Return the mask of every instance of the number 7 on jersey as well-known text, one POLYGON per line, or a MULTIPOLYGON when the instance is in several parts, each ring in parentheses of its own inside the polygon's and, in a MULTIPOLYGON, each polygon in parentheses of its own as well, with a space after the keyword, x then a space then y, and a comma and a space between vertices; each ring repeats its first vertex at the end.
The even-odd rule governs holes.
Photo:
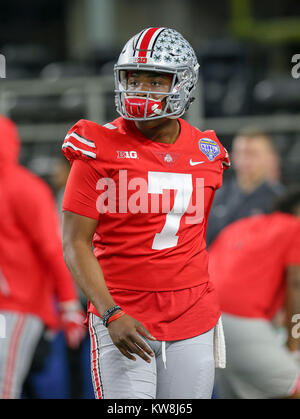
POLYGON ((178 241, 179 236, 177 235, 180 225, 181 219, 188 207, 193 192, 192 175, 188 174, 164 172, 154 172, 148 171, 148 193, 158 194, 162 194, 164 189, 172 189, 177 190, 173 207, 166 216, 166 221, 163 228, 160 233, 156 233, 152 245, 152 249, 156 250, 160 250, 176 246, 178 241))

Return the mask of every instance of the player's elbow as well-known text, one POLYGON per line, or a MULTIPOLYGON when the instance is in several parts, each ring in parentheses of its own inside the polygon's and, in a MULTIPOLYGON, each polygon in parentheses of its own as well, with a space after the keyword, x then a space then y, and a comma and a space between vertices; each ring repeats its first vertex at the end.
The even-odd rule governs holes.
POLYGON ((76 241, 72 236, 71 234, 66 234, 68 233, 63 231, 62 238, 62 247, 64 260, 67 266, 69 267, 76 256, 76 253, 78 253, 77 248, 76 241))
POLYGON ((62 245, 64 261, 69 268, 70 269, 81 260, 86 257, 90 253, 92 253, 92 247, 82 239, 78 238, 75 239, 67 235, 66 236, 62 235, 62 245))

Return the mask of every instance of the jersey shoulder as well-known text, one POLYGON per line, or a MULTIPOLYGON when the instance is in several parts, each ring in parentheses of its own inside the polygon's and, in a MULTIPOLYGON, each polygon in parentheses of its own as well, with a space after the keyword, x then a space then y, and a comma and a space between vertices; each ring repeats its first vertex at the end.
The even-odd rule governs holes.
POLYGON ((62 145, 62 151, 66 158, 71 161, 78 159, 90 162, 99 159, 101 156, 101 150, 105 149, 105 144, 113 135, 121 130, 121 121, 118 119, 110 123, 108 123, 102 126, 92 121, 83 119, 79 120, 68 132, 62 145))
POLYGON ((209 130, 201 131, 197 128, 193 126, 198 144, 199 150, 203 153, 210 162, 221 161, 224 170, 228 169, 231 165, 229 154, 226 148, 222 144, 216 134, 214 130, 209 130))

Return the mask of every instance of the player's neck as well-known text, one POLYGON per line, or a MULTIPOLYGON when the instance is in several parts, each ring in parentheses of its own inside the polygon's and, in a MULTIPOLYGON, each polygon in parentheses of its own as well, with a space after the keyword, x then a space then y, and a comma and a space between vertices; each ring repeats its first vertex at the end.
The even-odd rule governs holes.
POLYGON ((164 118, 164 119, 149 121, 135 121, 135 125, 144 136, 154 141, 163 143, 172 144, 176 141, 180 134, 180 122, 176 119, 172 119, 164 118))

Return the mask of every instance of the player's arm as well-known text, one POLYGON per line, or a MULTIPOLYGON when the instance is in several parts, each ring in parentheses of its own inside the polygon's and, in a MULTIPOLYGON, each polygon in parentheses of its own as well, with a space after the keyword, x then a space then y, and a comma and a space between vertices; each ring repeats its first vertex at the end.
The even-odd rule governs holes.
MULTIPOLYGON (((92 241, 97 225, 97 220, 68 211, 64 211, 63 216, 62 230, 63 236, 63 250, 65 261, 73 277, 83 292, 96 308, 100 315, 104 315, 105 311, 116 304, 107 288, 101 268, 92 250, 92 241)), ((139 334, 151 340, 155 340, 140 322, 125 314, 125 315, 113 321, 108 324, 108 330, 113 342, 125 357, 136 360, 132 353, 136 354, 146 361, 150 362, 148 355, 153 356, 153 352, 141 338, 139 334)))
POLYGON ((287 345, 289 350, 294 352, 300 350, 300 339, 296 337, 292 330, 295 326, 295 321, 293 321, 293 316, 300 313, 300 265, 289 265, 286 270, 287 287, 286 298, 286 326, 288 334, 287 345))

